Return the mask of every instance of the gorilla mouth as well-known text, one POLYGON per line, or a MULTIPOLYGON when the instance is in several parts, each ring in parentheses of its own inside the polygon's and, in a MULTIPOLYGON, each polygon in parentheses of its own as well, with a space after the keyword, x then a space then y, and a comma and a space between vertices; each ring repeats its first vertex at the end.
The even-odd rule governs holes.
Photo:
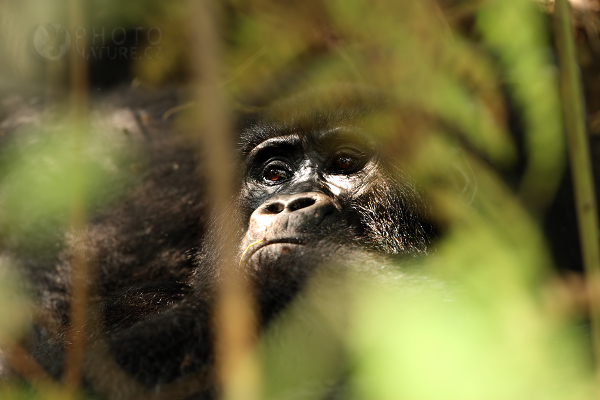
POLYGON ((291 250, 289 246, 295 247, 304 245, 305 241, 298 238, 279 238, 275 239, 262 239, 248 245, 240 257, 239 265, 241 266, 244 262, 248 262, 256 254, 260 252, 264 249, 271 246, 280 248, 278 252, 275 248, 271 250, 272 254, 276 252, 281 255, 287 255, 291 250))

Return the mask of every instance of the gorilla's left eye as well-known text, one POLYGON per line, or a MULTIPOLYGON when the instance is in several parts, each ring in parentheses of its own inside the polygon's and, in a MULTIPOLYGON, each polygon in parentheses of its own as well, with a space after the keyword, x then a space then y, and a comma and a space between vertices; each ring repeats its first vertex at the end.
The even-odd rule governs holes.
POLYGON ((340 156, 335 160, 335 164, 338 170, 347 170, 356 164, 356 160, 354 158, 347 156, 340 156))
POLYGON ((367 157, 366 154, 361 151, 356 150, 352 149, 346 149, 337 152, 333 156, 331 160, 330 168, 331 172, 339 174, 350 174, 356 172, 361 169, 365 162, 367 157))

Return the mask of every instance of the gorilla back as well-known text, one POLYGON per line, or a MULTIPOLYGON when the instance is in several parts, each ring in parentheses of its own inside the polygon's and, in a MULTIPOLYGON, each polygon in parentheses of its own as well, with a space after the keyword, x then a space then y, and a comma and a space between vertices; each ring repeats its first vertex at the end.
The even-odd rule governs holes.
MULTIPOLYGON (((239 236, 238 260, 240 272, 252 282, 263 327, 298 294, 314 271, 331 268, 362 269, 378 268, 393 258, 426 255, 435 237, 435 229, 428 221, 427 210, 413 182, 401 173, 384 150, 386 146, 373 136, 366 121, 387 109, 387 100, 378 91, 352 86, 307 92, 278 102, 263 112, 250 117, 240 130, 238 155, 240 176, 236 201, 242 218, 243 232, 231 233, 239 236)), ((216 281, 219 275, 215 262, 220 256, 211 230, 221 228, 207 216, 201 169, 196 150, 184 138, 164 133, 167 128, 154 118, 142 119, 142 147, 148 151, 148 169, 142 182, 116 207, 97 216, 88 230, 89 253, 96 268, 93 296, 83 364, 84 381, 88 390, 112 399, 163 394, 169 398, 213 398, 218 391, 215 374, 214 330, 212 324, 216 281)), ((70 291, 67 284, 75 247, 67 244, 43 278, 35 275, 41 261, 24 262, 37 289, 41 311, 28 345, 37 360, 57 379, 62 374, 69 316, 70 291)))

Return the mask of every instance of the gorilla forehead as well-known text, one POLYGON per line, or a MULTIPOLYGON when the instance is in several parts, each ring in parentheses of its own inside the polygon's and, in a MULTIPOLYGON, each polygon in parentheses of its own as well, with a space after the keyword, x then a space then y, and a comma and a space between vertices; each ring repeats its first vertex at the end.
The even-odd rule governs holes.
MULTIPOLYGON (((351 126, 368 116, 385 109, 389 100, 379 91, 358 86, 342 86, 310 90, 277 103, 253 118, 244 128, 239 143, 239 148, 243 154, 247 154, 260 144, 270 139, 291 135, 311 136, 316 139, 315 135, 320 136, 336 130, 341 126, 351 126)), ((359 129, 353 133, 358 134, 359 129)))
POLYGON ((345 144, 354 144, 367 151, 375 151, 376 144, 372 139, 368 133, 359 128, 350 126, 335 126, 328 129, 320 129, 316 126, 311 129, 303 130, 299 129, 289 130, 287 134, 281 131, 273 131, 271 136, 264 135, 264 140, 250 148, 243 151, 248 157, 248 162, 252 162, 259 154, 266 152, 272 149, 287 149, 292 150, 301 149, 305 152, 312 150, 320 150, 327 151, 340 145, 345 144))

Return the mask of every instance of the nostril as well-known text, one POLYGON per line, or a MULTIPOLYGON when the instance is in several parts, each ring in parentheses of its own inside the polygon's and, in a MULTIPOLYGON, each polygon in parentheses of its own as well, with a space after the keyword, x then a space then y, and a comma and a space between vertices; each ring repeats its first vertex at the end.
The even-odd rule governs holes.
POLYGON ((276 214, 280 213, 284 210, 285 206, 282 202, 274 202, 269 204, 264 207, 266 211, 272 214, 276 214))
POLYGON ((315 199, 311 197, 304 197, 296 199, 295 199, 288 204, 287 206, 290 211, 294 211, 305 208, 309 207, 316 203, 316 199, 315 199))

